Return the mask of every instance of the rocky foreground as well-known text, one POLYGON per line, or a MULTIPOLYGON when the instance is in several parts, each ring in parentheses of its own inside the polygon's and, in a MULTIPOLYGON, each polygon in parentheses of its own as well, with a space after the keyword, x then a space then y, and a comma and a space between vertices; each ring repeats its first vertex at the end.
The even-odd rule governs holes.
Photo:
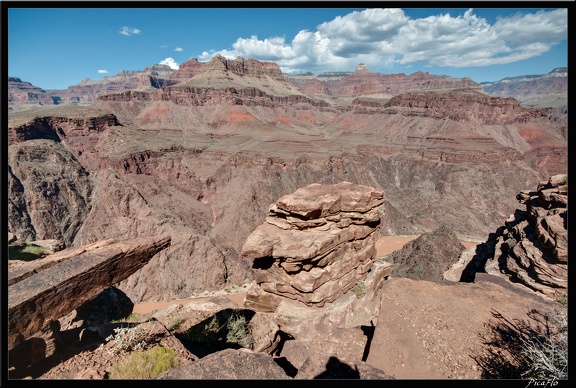
MULTIPOLYGON (((567 282, 556 283, 551 294, 549 282, 542 276, 534 278, 549 288, 509 281, 509 277, 522 278, 517 266, 508 265, 481 275, 476 265, 475 279, 464 281, 452 280, 455 273, 471 275, 470 266, 477 263, 477 257, 470 261, 467 270, 458 259, 482 250, 482 243, 466 251, 462 245, 456 247, 461 253, 443 279, 423 280, 439 262, 437 258, 449 251, 452 234, 447 228, 423 235, 392 255, 376 258, 373 239, 368 238, 380 228, 381 191, 344 182, 336 185, 310 185, 280 199, 270 206, 268 218, 247 240, 243 250, 246 259, 252 262, 256 281, 245 290, 245 298, 241 305, 223 295, 171 306, 139 317, 131 323, 112 322, 113 318, 128 315, 133 306, 121 291, 112 287, 88 302, 60 303, 70 312, 50 324, 43 334, 28 339, 11 352, 12 378, 57 379, 108 379, 112 369, 128 355, 117 351, 120 337, 110 340, 118 327, 133 327, 147 334, 143 338, 148 348, 159 346, 175 349, 181 365, 159 375, 157 379, 311 379, 315 378, 396 379, 461 379, 518 378, 509 372, 519 367, 514 342, 506 342, 506 331, 537 332, 544 329, 541 320, 555 308, 561 308, 556 298, 567 295, 567 282), (207 324, 215 320, 234 316, 245 316, 250 342, 210 344, 191 339, 190 334, 209 331, 207 324), (52 354, 39 357, 43 337, 50 339, 52 354), (390 275, 391 268, 405 270, 408 264, 412 278, 390 275), (418 254, 426 246, 426 257, 418 254)), ((516 244, 535 247, 540 274, 554 272, 558 278, 567 276, 566 229, 551 221, 567 212, 567 189, 563 176, 556 176, 540 184, 536 192, 523 192, 518 195, 532 217, 526 217, 524 230, 533 227, 541 232, 519 236, 516 244), (545 229, 537 225, 554 225, 545 229)), ((34 262, 36 268, 47 262, 55 271, 64 264, 56 258, 67 256, 65 250, 34 262)), ((10 322, 11 327, 22 333, 27 324, 22 320, 10 322)), ((12 266, 11 274, 25 265, 12 266)), ((42 305, 39 295, 34 303, 42 305)), ((45 276, 41 270, 33 276, 45 276)), ((23 282, 15 280, 12 287, 23 282)))

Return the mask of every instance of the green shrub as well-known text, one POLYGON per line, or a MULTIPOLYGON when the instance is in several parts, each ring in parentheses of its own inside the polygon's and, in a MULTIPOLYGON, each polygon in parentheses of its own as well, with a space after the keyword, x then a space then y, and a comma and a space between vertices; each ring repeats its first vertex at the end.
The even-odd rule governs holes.
POLYGON ((247 329, 247 324, 246 319, 243 315, 239 315, 233 314, 229 319, 227 323, 228 332, 226 337, 228 343, 236 343, 244 348, 249 348, 252 344, 252 339, 247 329))
POLYGON ((218 313, 183 332, 180 336, 189 341, 198 342, 213 348, 219 349, 239 347, 250 347, 252 340, 247 327, 247 321, 245 316, 242 312, 223 310, 218 313))
POLYGON ((179 366, 180 362, 174 349, 162 347, 155 347, 147 350, 134 352, 126 359, 113 367, 110 373, 109 379, 148 379, 153 378, 164 372, 175 368, 179 366))

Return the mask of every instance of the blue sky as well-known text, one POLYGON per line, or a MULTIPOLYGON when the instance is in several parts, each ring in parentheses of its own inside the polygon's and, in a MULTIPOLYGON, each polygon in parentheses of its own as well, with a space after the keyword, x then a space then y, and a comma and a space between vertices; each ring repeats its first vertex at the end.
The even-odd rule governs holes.
MULTIPOLYGON (((178 8, 127 8, 103 8, 34 8, 10 6, 7 10, 8 26, 8 73, 43 89, 63 89, 79 83, 85 78, 96 80, 115 75, 121 70, 139 70, 156 63, 166 63, 175 68, 192 57, 206 62, 218 53, 229 58, 241 57, 276 62, 285 74, 298 74, 310 71, 315 74, 330 71, 354 71, 359 63, 364 63, 372 72, 412 74, 417 71, 456 77, 469 77, 478 82, 493 81, 512 76, 547 73, 557 67, 567 67, 568 12, 566 8, 331 8, 327 5, 319 8, 296 8, 297 3, 282 3, 286 8, 239 8, 185 8, 194 2, 186 2, 178 8)), ((166 3, 151 3, 157 7, 166 3)))

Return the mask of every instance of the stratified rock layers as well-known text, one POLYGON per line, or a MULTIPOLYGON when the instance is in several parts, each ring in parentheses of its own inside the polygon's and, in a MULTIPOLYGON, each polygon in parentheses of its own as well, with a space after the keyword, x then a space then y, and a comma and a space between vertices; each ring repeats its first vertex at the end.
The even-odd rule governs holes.
POLYGON ((380 220, 380 208, 384 201, 384 192, 372 188, 347 182, 342 182, 334 185, 312 184, 297 190, 293 193, 282 197, 270 206, 266 222, 261 225, 247 238, 241 253, 245 259, 251 260, 257 286, 248 291, 244 306, 260 311, 274 311, 283 298, 299 301, 308 306, 323 307, 325 303, 330 303, 349 290, 366 277, 372 266, 376 255, 375 242, 379 236, 380 220))

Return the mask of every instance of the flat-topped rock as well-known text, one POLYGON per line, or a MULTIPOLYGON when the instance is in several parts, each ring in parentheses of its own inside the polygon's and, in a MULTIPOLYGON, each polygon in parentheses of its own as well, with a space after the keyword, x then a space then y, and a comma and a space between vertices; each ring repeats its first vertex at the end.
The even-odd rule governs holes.
POLYGON ((9 270, 8 309, 8 349, 12 348, 48 325, 94 297, 110 286, 116 284, 141 268, 157 253, 170 245, 171 238, 167 236, 160 237, 143 237, 121 241, 108 241, 104 244, 92 246, 88 248, 72 248, 33 262, 27 265, 15 266, 13 275, 9 270))

